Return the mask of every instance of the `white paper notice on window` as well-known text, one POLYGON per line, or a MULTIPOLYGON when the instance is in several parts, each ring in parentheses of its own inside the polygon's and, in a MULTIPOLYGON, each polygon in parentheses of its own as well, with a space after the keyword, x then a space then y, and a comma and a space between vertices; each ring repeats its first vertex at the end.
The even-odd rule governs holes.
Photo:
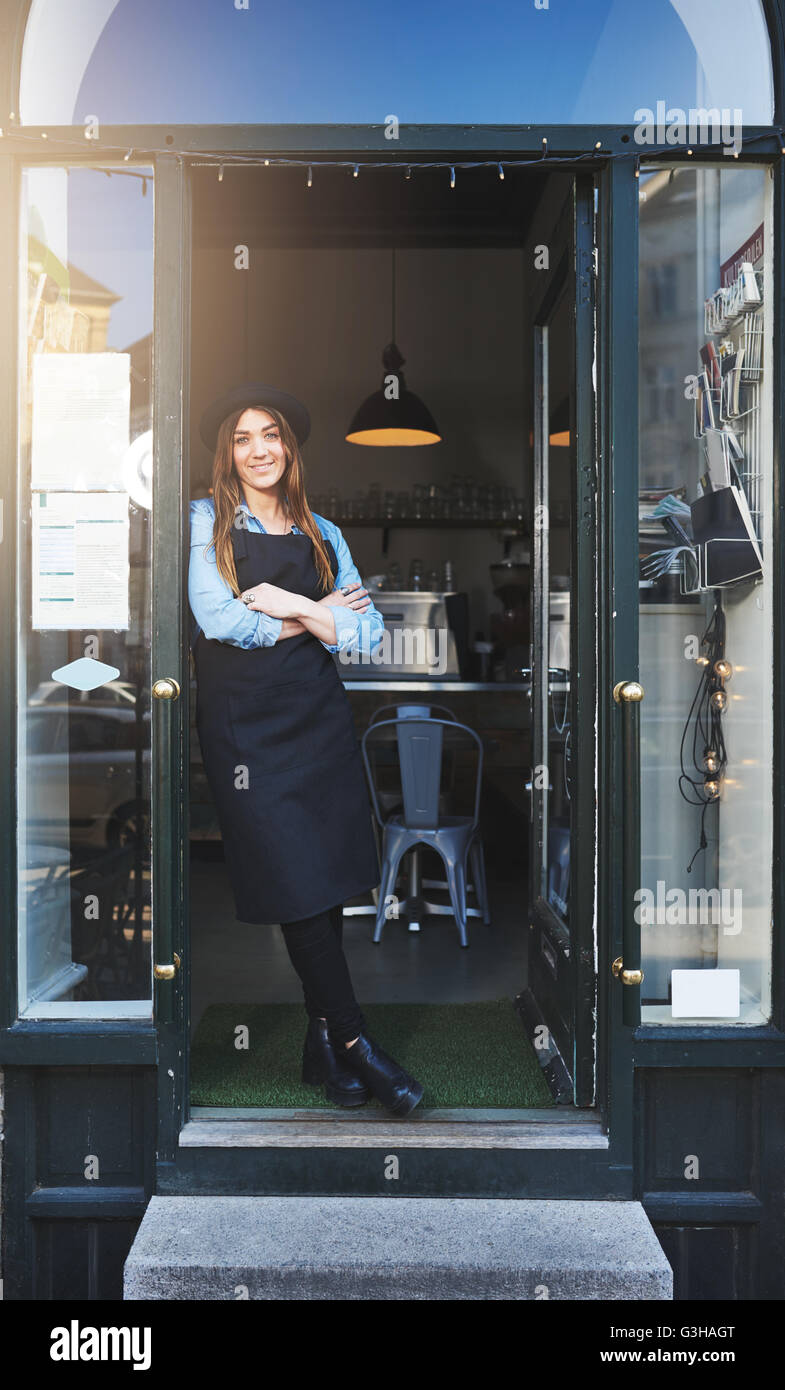
POLYGON ((123 491, 122 464, 129 445, 130 391, 130 354, 106 352, 102 353, 38 353, 33 356, 33 396, 31 458, 31 485, 32 489, 88 491, 123 491))
POLYGON ((129 520, 128 493, 39 492, 32 495, 32 628, 66 630, 129 629, 129 520))
POLYGON ((735 1018, 740 1016, 740 969, 675 969, 671 971, 672 991, 672 1017, 699 1018, 735 1018))

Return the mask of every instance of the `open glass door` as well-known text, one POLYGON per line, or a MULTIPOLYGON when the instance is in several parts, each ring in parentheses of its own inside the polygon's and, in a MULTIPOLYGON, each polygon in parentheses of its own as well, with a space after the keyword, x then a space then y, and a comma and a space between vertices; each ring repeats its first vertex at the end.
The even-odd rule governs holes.
POLYGON ((594 917, 594 644, 595 604, 593 485, 594 416, 592 378, 593 336, 593 189, 577 179, 547 250, 553 272, 534 327, 534 422, 532 640, 532 743, 529 948, 527 1006, 550 1087, 559 1103, 593 1103, 594 917))

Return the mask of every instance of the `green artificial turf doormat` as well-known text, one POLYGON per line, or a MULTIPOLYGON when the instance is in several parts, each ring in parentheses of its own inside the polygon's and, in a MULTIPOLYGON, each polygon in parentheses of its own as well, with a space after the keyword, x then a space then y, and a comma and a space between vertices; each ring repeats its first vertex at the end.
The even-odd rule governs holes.
MULTIPOLYGON (((497 1001, 438 1004, 379 1004, 362 1006, 370 1036, 424 1085, 423 1107, 450 1108, 543 1108, 554 1104, 535 1055, 511 999, 497 1001)), ((301 1080, 301 1059, 307 1019, 301 1004, 215 1004, 206 1009, 195 1032, 191 1053, 191 1105, 284 1108, 333 1108, 321 1089, 304 1085, 301 1080), (236 1046, 245 1036, 237 1031, 244 1026, 248 1031, 248 1048, 236 1046)))

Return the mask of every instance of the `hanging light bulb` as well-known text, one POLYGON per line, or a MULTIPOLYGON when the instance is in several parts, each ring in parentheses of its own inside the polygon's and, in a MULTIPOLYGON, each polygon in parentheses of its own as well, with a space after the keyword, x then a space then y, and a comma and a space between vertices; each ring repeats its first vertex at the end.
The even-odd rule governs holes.
POLYGON ((719 797, 720 789, 720 785, 718 781, 714 780, 707 780, 704 784, 704 790, 709 800, 714 800, 719 797))
POLYGON ((715 690, 709 699, 712 707, 715 711, 722 712, 726 709, 728 696, 723 690, 715 690))
POLYGON ((348 442, 377 446, 402 446, 425 445, 440 442, 441 434, 428 408, 420 398, 408 390, 401 368, 405 361, 395 341, 395 251, 393 247, 392 259, 392 336, 382 355, 384 370, 381 387, 361 404, 355 414, 345 437, 348 442))
POLYGON ((718 659, 714 665, 714 672, 721 680, 729 680, 733 673, 733 668, 730 662, 724 659, 718 659))
POLYGON ((709 665, 709 659, 706 655, 701 655, 696 658, 696 664, 704 667, 709 665))
POLYGON ((718 756, 714 749, 707 749, 704 758, 704 767, 709 773, 714 774, 719 771, 720 764, 718 756))

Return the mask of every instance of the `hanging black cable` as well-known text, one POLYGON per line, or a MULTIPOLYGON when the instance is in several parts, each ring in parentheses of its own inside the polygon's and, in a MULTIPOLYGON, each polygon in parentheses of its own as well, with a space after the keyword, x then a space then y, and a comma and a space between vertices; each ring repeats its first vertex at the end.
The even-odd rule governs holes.
POLYGON ((724 683, 732 675, 732 668, 725 657, 726 621, 719 591, 715 591, 714 611, 701 639, 701 655, 697 658, 702 667, 701 677, 683 731, 680 746, 680 774, 678 783, 681 796, 690 805, 701 807, 700 842, 687 868, 689 873, 698 854, 708 846, 705 830, 705 819, 708 806, 718 801, 728 759, 724 736, 722 717, 727 705, 724 683), (689 766, 684 745, 689 745, 689 766))

